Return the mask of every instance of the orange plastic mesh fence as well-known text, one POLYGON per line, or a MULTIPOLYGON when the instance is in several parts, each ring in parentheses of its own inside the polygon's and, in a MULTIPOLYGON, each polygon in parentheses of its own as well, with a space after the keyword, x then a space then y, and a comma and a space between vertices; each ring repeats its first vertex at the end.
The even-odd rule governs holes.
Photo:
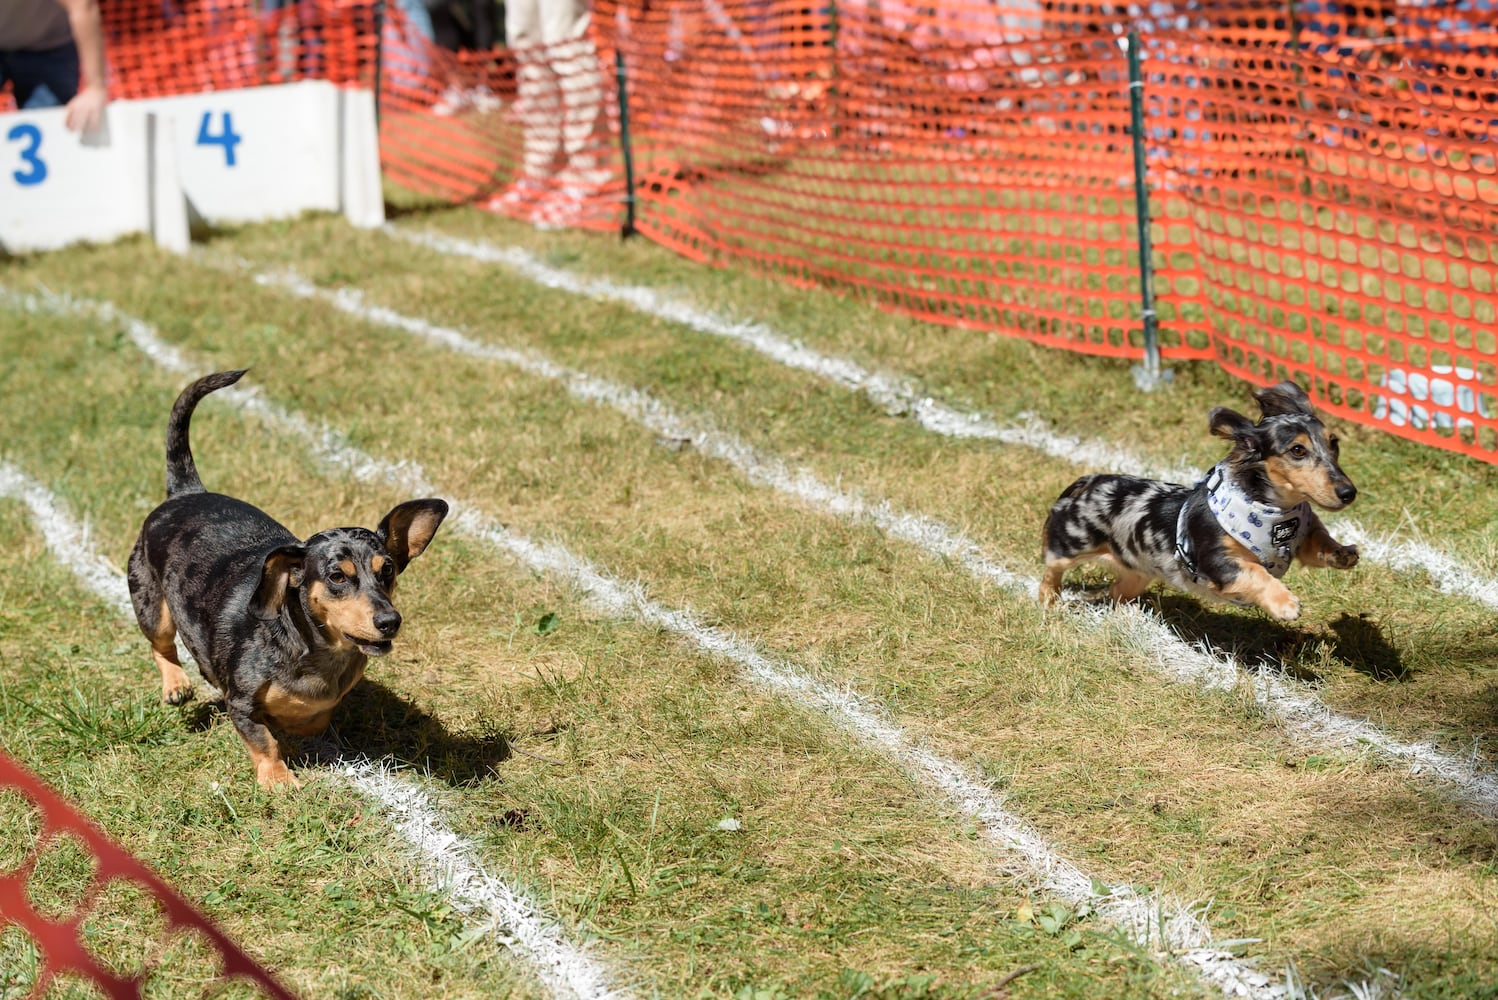
POLYGON ((1005 45, 1003 30, 983 25, 976 8, 943 7, 943 19, 841 4, 835 21, 823 11, 785 4, 733 7, 710 1, 655 5, 620 20, 619 43, 628 63, 633 147, 638 163, 640 232, 697 260, 753 263, 801 281, 848 289, 903 313, 962 326, 995 329, 1096 354, 1135 355, 1138 300, 1126 63, 1110 39, 1037 40, 1005 45))
POLYGON ((152 2, 104 3, 111 95, 122 98, 149 97, 239 88, 304 79, 324 79, 343 84, 373 85, 375 57, 375 8, 366 3, 345 3, 334 0, 156 0, 152 2))
POLYGON ((1111 4, 1084 0, 827 0, 598 0, 586 36, 560 46, 451 53, 428 42, 399 3, 335 0, 126 0, 106 5, 114 91, 123 96, 231 87, 309 77, 370 85, 379 60, 382 156, 392 201, 470 202, 541 225, 613 228, 625 221, 625 145, 633 156, 635 229, 696 260, 762 269, 796 282, 824 285, 933 322, 1000 332, 1087 353, 1137 358, 1142 352, 1127 64, 1118 39, 1132 27, 1142 32, 1153 252, 1162 349, 1167 360, 1210 359, 1257 382, 1294 375, 1334 412, 1433 444, 1498 461, 1491 262, 1498 212, 1492 133, 1498 126, 1498 37, 1485 0, 1416 5, 1405 0, 1111 4), (626 65, 629 143, 622 132, 615 54, 626 65))
POLYGON ((1260 383, 1289 376, 1311 387, 1321 405, 1345 417, 1491 461, 1498 458, 1498 375, 1493 303, 1498 206, 1493 139, 1498 137, 1498 92, 1492 85, 1491 55, 1424 41, 1407 46, 1323 45, 1321 52, 1283 47, 1254 52, 1158 34, 1149 38, 1151 171, 1162 185, 1157 210, 1190 252, 1164 254, 1160 275, 1161 292, 1177 306, 1183 328, 1208 333, 1214 357, 1225 369, 1260 383))
POLYGON ((156 995, 169 985, 176 994, 198 982, 200 995, 218 995, 227 979, 243 986, 233 994, 294 1000, 293 995, 235 945, 204 916, 136 859, 121 849, 39 779, 0 752, 0 909, 0 996, 54 997, 61 986, 72 995, 106 996, 114 1000, 138 1000, 145 993, 156 995))

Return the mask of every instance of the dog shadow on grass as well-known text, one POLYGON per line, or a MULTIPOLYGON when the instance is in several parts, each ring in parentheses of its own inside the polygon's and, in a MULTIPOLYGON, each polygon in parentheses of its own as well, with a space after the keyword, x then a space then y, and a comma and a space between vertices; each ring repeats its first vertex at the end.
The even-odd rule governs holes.
MULTIPOLYGON (((497 766, 511 757, 510 739, 502 732, 454 733, 439 719, 378 682, 367 678, 354 687, 335 711, 330 728, 320 737, 301 738, 278 735, 291 765, 328 764, 357 759, 387 759, 456 786, 474 785, 494 775, 497 766)), ((222 714, 222 702, 194 702, 184 712, 188 728, 199 731, 209 729, 222 714)))
POLYGON ((1366 616, 1344 614, 1324 627, 1280 623, 1261 614, 1216 609, 1187 596, 1171 593, 1152 595, 1151 599, 1163 621, 1189 643, 1232 654, 1239 662, 1271 670, 1300 681, 1318 681, 1322 674, 1304 656, 1320 643, 1332 658, 1380 683, 1401 682, 1410 679, 1410 671, 1398 649, 1386 638, 1380 626, 1366 616))
POLYGON ((1365 615, 1352 615, 1344 613, 1328 625, 1332 636, 1327 639, 1332 655, 1377 682, 1402 682, 1410 679, 1411 673, 1400 652, 1387 640, 1378 624, 1365 615))
POLYGON ((442 721, 378 682, 366 678, 351 691, 335 713, 329 733, 344 758, 359 756, 374 759, 387 757, 454 785, 472 785, 494 775, 496 767, 511 757, 510 739, 501 732, 453 733, 442 721))

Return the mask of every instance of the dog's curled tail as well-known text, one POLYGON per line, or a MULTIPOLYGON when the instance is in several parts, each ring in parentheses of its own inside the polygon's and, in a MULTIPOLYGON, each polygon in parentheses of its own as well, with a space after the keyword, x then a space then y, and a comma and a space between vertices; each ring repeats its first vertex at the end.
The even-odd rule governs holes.
POLYGON ((241 369, 213 374, 199 379, 182 391, 171 409, 166 436, 166 494, 168 498, 182 494, 206 492, 195 465, 189 441, 189 424, 196 405, 208 394, 237 382, 248 369, 241 369))

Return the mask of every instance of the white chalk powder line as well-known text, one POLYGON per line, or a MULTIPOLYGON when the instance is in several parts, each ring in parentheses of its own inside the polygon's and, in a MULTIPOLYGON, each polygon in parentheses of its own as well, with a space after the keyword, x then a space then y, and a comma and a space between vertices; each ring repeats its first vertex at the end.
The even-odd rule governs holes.
MULTIPOLYGON (((1201 479, 1205 471, 1182 463, 1160 464, 1102 441, 1058 434, 1033 414, 1021 424, 1004 424, 986 414, 954 408, 920 393, 908 378, 870 370, 850 358, 826 355, 789 339, 761 322, 738 322, 663 295, 653 289, 585 276, 547 265, 521 247, 505 247, 436 233, 386 226, 383 231, 393 237, 441 253, 501 265, 544 287, 609 300, 690 329, 737 342, 781 364, 862 393, 889 414, 909 416, 927 430, 945 437, 983 440, 1029 448, 1095 470, 1125 473, 1191 484, 1201 479)), ((1449 554, 1418 540, 1398 538, 1396 532, 1374 533, 1349 517, 1328 518, 1343 541, 1361 546, 1363 557, 1401 571, 1421 571, 1443 592, 1459 594, 1498 609, 1498 579, 1484 576, 1449 554)))
MULTIPOLYGON (((997 795, 960 765, 913 742, 894 722, 856 696, 824 685, 785 661, 774 660, 725 630, 704 625, 689 610, 668 608, 651 600, 641 586, 612 578, 557 543, 537 543, 511 532, 467 502, 450 498, 452 529, 487 542, 533 570, 566 579, 606 614, 625 615, 674 633, 705 652, 739 663, 751 680, 804 706, 827 714, 864 743, 883 754, 980 823, 989 841, 1016 860, 1015 873, 1072 905, 1090 904, 1102 919, 1123 929, 1138 943, 1191 969, 1230 997, 1284 998, 1289 989, 1222 948, 1212 946, 1210 929, 1193 909, 1156 894, 1143 895, 1128 886, 1095 888, 1103 884, 1058 856, 1042 837, 1004 809, 997 795)), ((354 447, 339 433, 268 401, 252 388, 234 385, 215 394, 284 433, 302 438, 317 458, 362 480, 396 486, 416 495, 443 495, 414 462, 381 460, 354 447)), ((45 291, 30 296, 0 289, 0 297, 20 309, 87 316, 121 326, 135 345, 161 368, 188 377, 206 369, 163 341, 150 326, 104 302, 82 300, 45 291)))

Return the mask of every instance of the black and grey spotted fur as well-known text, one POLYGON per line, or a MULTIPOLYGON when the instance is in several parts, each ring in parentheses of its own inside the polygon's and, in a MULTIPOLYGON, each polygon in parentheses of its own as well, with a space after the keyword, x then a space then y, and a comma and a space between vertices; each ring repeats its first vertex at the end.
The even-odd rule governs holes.
MULTIPOLYGON (((1205 482, 1187 486, 1125 475, 1086 475, 1069 486, 1053 505, 1043 529, 1045 572, 1039 589, 1042 602, 1048 605, 1058 598, 1065 570, 1080 562, 1098 559, 1117 571, 1110 593, 1116 601, 1136 598, 1155 579, 1206 598, 1259 606, 1281 621, 1298 617, 1301 602, 1244 547, 1225 532, 1208 506, 1205 482), (1186 540, 1194 566, 1179 556, 1177 545, 1186 540), (1187 538, 1178 540, 1178 525, 1187 538)), ((1329 510, 1341 510, 1354 500, 1357 490, 1339 465, 1338 441, 1314 414, 1308 397, 1294 382, 1254 391, 1263 414, 1258 424, 1227 408, 1215 407, 1209 414, 1210 432, 1234 441, 1224 469, 1257 503, 1286 508, 1308 501, 1329 510)), ((1347 569, 1358 563, 1358 549, 1335 542, 1316 515, 1296 557, 1305 565, 1347 569)))
POLYGON ((402 621, 391 600, 397 576, 429 543, 449 509, 442 499, 413 500, 393 508, 374 531, 359 527, 324 530, 302 541, 262 511, 236 498, 205 492, 189 446, 189 423, 196 404, 208 394, 238 381, 244 370, 206 376, 184 390, 172 408, 167 431, 167 499, 147 516, 129 560, 128 579, 134 610, 161 672, 164 700, 176 704, 192 698, 192 687, 177 658, 175 639, 179 635, 207 681, 223 691, 226 712, 249 749, 261 785, 299 784, 284 763, 270 727, 300 735, 314 735, 326 728, 334 708, 362 676, 367 657, 388 653, 402 621))

